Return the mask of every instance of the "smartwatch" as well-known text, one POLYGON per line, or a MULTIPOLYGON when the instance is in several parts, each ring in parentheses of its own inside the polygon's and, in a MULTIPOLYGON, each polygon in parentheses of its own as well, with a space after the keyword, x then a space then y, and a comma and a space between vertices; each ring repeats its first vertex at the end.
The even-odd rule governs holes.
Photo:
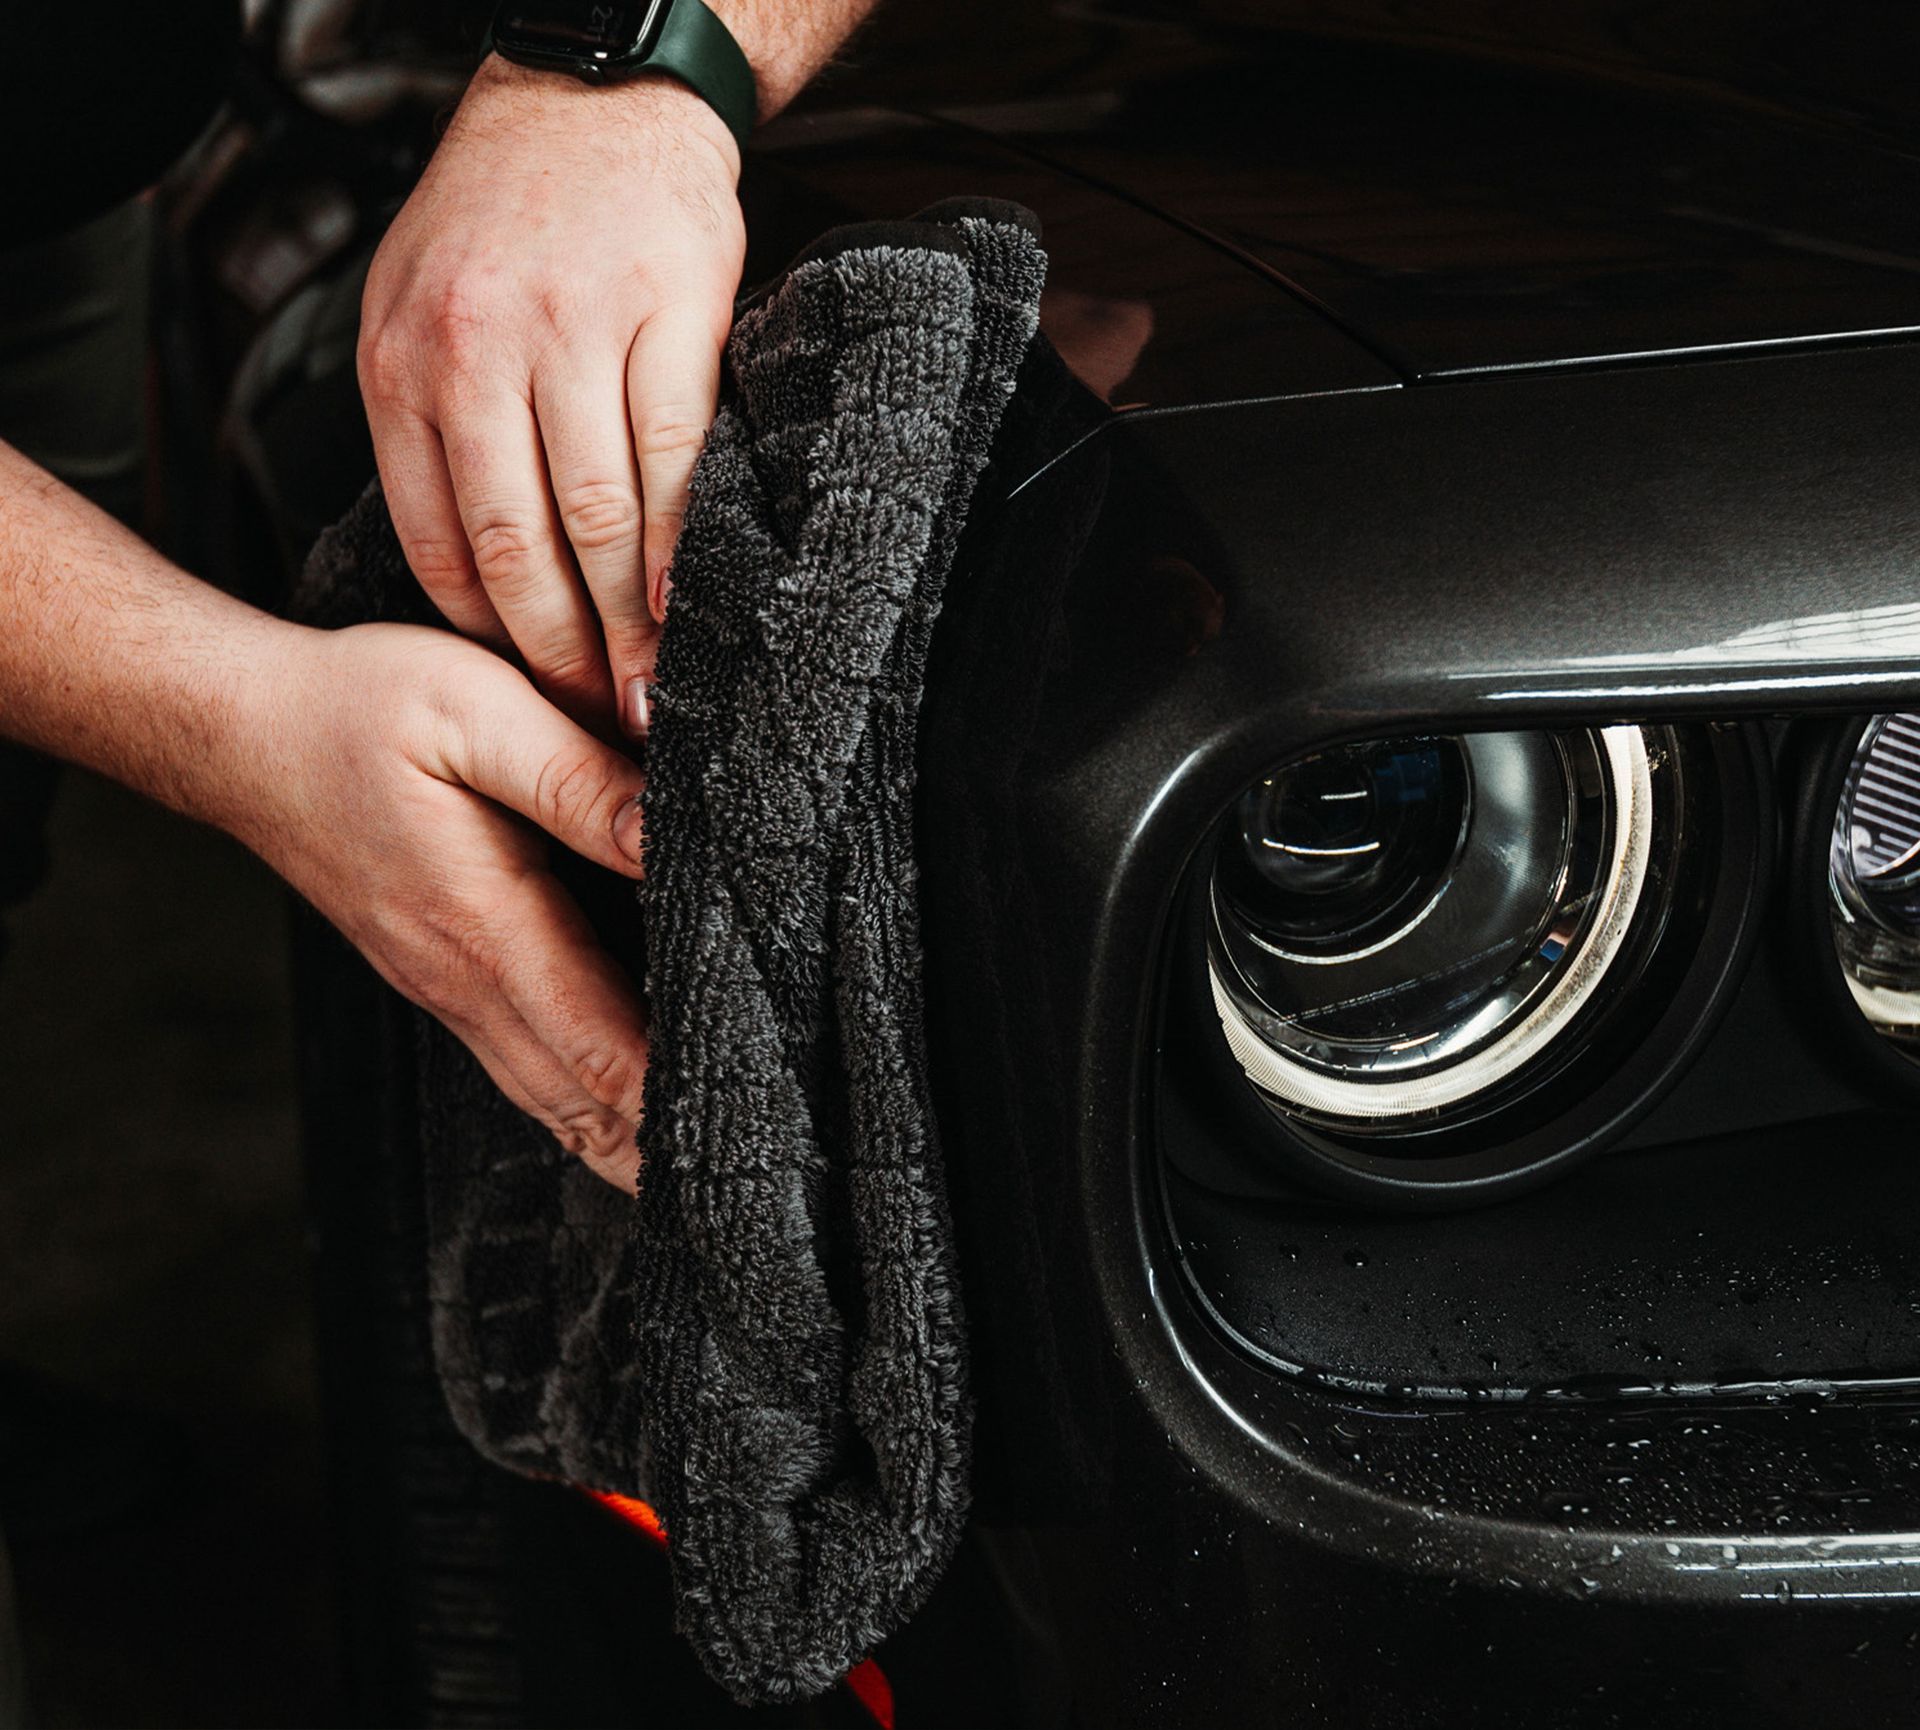
POLYGON ((620 81, 645 72, 664 72, 689 86, 710 104, 744 147, 757 113, 757 94, 751 67, 731 32, 701 0, 502 0, 493 18, 487 46, 507 60, 525 66, 565 72, 592 83, 620 81))

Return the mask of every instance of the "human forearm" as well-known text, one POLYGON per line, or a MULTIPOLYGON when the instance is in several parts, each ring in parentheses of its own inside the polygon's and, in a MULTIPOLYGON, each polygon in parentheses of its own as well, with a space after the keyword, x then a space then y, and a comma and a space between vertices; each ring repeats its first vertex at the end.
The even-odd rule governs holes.
POLYGON ((707 0, 740 44, 754 71, 759 101, 758 118, 766 121, 786 107, 832 58, 862 21, 875 9, 878 0, 707 0))
POLYGON ((254 730, 263 674, 298 632, 196 580, 4 444, 0 446, 0 734, 101 772, 192 816, 231 827, 243 766, 234 759, 254 730))

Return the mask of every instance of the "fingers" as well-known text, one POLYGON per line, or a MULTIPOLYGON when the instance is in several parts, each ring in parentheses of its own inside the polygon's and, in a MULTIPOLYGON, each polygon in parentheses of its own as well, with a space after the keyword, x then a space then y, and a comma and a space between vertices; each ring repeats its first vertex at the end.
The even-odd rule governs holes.
POLYGON ((299 727, 252 729, 286 745, 248 773, 270 790, 265 812, 246 826, 260 853, 346 935, 390 984, 461 1036, 505 1092, 605 1176, 631 1186, 647 1056, 646 1024, 633 987, 549 870, 547 843, 526 816, 593 861, 633 878, 641 875, 640 769, 557 711, 507 661, 439 630, 372 623, 333 632, 292 633, 293 651, 277 668, 286 706, 267 715, 299 714, 299 727))
POLYGON ((690 477, 715 413, 726 328, 724 298, 717 309, 691 296, 668 300, 638 331, 628 357, 627 390, 644 506, 644 550, 649 608, 655 620, 663 620, 669 591, 668 569, 685 513, 690 477))
POLYGON ((492 905, 484 936, 472 951, 479 964, 460 998, 435 1010, 519 1108, 546 1126, 559 1142, 610 1181, 632 1191, 639 1162, 636 1130, 643 1113, 648 1047, 644 1017, 632 986, 605 952, 584 917, 554 877, 541 870, 522 874, 492 905))
POLYGON ((587 1096, 633 1125, 641 1120, 648 1049, 643 1016, 633 987, 601 945, 579 909, 553 876, 539 871, 522 878, 508 910, 500 973, 505 993, 535 1039, 558 1060, 587 1096))
POLYGON ((566 1151, 575 1155, 599 1176, 630 1194, 635 1193, 641 1159, 634 1122, 593 1098, 561 1059, 543 1044, 513 1010, 503 1003, 491 1015, 485 1028, 446 1015, 442 1018, 473 1054, 502 1093, 522 1112, 542 1125, 566 1151))
POLYGON ((441 693, 440 710, 448 723, 426 768, 440 778, 465 787, 524 817, 582 857, 633 878, 642 874, 641 798, 646 777, 634 762, 543 701, 511 667, 471 654, 445 676, 452 682, 441 693))
POLYGON ((551 495, 541 437, 530 405, 515 394, 487 384, 449 407, 442 426, 448 473, 474 566, 487 597, 539 687, 571 715, 594 720, 610 712, 614 693, 603 641, 592 605, 575 571, 551 495))
POLYGON ((502 650, 512 642, 478 575, 448 472, 445 451, 437 429, 410 410, 393 405, 389 397, 365 392, 382 485, 397 537, 410 568, 439 611, 457 631, 502 650))
POLYGON ((360 378, 391 507, 417 574, 458 629, 517 649, 539 688, 577 718, 599 727, 620 704, 628 731, 639 731, 639 695, 654 652, 646 618, 658 623, 692 467, 714 412, 720 355, 746 246, 735 142, 703 102, 672 81, 641 82, 612 109, 492 61, 472 80, 434 157, 382 241, 366 277, 360 343, 360 378))
POLYGON ((649 609, 643 546, 641 485, 622 378, 617 369, 581 367, 568 354, 550 375, 535 380, 534 396, 557 512, 599 619, 622 726, 631 737, 644 735, 647 723, 646 682, 651 673, 659 629, 649 609))

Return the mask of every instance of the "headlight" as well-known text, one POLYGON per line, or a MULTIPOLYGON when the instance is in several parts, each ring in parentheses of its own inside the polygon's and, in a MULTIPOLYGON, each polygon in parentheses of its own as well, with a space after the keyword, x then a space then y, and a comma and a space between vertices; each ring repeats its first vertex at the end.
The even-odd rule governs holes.
POLYGON ((1252 1083, 1291 1112, 1327 1129, 1372 1133, 1432 1123, 1518 1083, 1587 1018, 1660 892, 1664 848, 1655 773, 1678 774, 1661 729, 1613 728, 1407 737, 1340 747, 1285 764, 1244 793, 1220 830, 1214 855, 1207 926, 1211 991, 1230 1048, 1252 1083))
POLYGON ((1920 715, 1880 716, 1867 725, 1845 775, 1828 847, 1828 884, 1832 932, 1845 984, 1870 1025, 1912 1057, 1920 1057, 1920 715))

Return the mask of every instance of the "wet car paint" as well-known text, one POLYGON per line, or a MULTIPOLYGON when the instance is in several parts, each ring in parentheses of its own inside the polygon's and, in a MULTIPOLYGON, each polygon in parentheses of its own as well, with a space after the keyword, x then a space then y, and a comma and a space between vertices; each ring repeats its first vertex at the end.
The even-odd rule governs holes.
MULTIPOLYGON (((1006 537, 1033 554, 1010 580, 955 595, 929 715, 927 894, 937 1053, 981 1368, 983 1521, 1038 1547, 1081 1709, 1102 1723, 1457 1722, 1724 1722, 1805 1722, 1807 1689, 1830 1689, 1860 1721, 1894 1723, 1912 1684, 1916 1418, 1905 1379, 1920 1361, 1892 1339, 1863 1389, 1837 1336, 1770 1378, 1762 1347, 1717 1378, 1687 1368, 1652 1231, 1603 1303, 1568 1308, 1602 1333, 1604 1376, 1567 1386, 1594 1358, 1575 1350, 1500 1401, 1497 1375, 1444 1401, 1390 1371, 1373 1395, 1255 1357, 1207 1309, 1163 1206, 1155 1001, 1178 879, 1220 809, 1270 762, 1333 739, 1410 727, 1815 711, 1920 696, 1920 660, 1898 602, 1918 450, 1884 434, 1920 373, 1920 352, 1897 348, 1677 367, 1540 374, 1475 385, 1126 417, 1105 424, 1015 493, 1006 537), (1179 598, 1198 580, 1218 605, 1160 604, 1169 571, 1179 598)), ((1211 1229, 1261 1238, 1270 1263, 1293 1230, 1326 1232, 1342 1253, 1320 1264, 1315 1326, 1337 1337, 1341 1307, 1400 1301, 1392 1258, 1361 1220, 1213 1197, 1211 1229)), ((1806 1123, 1742 1170, 1828 1169, 1868 1127, 1850 1116, 1806 1123)), ((1489 1341, 1513 1330, 1495 1268, 1467 1286, 1468 1334, 1489 1341)), ((1763 1279, 1771 1247, 1728 1198, 1725 1266, 1763 1279)), ((1873 1327, 1908 1314, 1898 1268, 1844 1318, 1873 1327)), ((1509 1253, 1550 1282, 1552 1246, 1515 1219, 1509 1253)), ((1446 1221, 1425 1220, 1427 1253, 1444 1256, 1446 1221)), ((1439 1318, 1405 1317, 1410 1343, 1439 1318)))

